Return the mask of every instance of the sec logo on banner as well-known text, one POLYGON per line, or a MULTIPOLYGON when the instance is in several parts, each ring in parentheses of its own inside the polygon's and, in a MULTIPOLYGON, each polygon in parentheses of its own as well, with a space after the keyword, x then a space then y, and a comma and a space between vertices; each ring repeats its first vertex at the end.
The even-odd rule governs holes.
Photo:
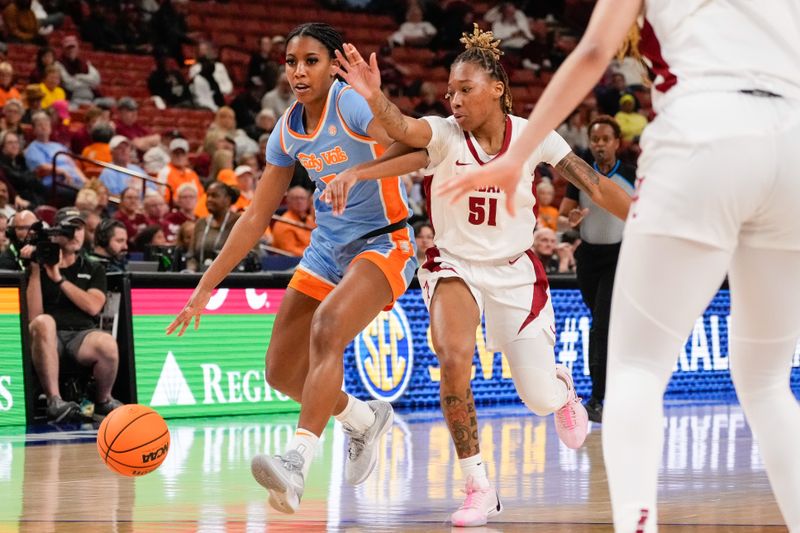
POLYGON ((383 311, 354 339, 354 348, 356 364, 362 382, 373 398, 392 402, 403 395, 408 385, 413 367, 413 339, 407 318, 400 304, 396 304, 390 312, 383 311))

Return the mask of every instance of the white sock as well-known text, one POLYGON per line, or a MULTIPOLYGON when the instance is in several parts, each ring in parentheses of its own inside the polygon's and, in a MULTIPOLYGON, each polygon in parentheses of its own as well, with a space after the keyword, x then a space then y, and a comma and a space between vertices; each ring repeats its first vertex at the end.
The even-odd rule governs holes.
POLYGON ((319 441, 319 437, 310 431, 298 427, 293 437, 289 443, 287 450, 296 450, 304 458, 303 471, 303 477, 306 478, 316 451, 317 446, 319 441))
POLYGON ((488 483, 488 479, 485 466, 480 453, 479 453, 470 457, 462 459, 459 459, 459 464, 465 479, 468 479, 471 475, 475 481, 481 485, 488 483))
POLYGON ((375 418, 374 412, 367 403, 358 399, 353 396, 348 394, 348 401, 347 405, 343 411, 335 416, 336 420, 358 432, 363 432, 373 425, 375 418))

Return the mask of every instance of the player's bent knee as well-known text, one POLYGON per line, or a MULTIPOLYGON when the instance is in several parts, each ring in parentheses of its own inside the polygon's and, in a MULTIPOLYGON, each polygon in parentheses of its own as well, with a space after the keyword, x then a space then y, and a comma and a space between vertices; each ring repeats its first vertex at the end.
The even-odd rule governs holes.
POLYGON ((346 338, 341 328, 341 324, 342 318, 335 312, 320 308, 314 315, 312 321, 310 330, 310 342, 313 347, 317 348, 316 352, 317 354, 331 351, 336 352, 343 351, 351 340, 346 338), (318 349, 323 347, 323 351, 318 349))
POLYGON ((473 352, 463 348, 455 349, 440 349, 436 352, 443 379, 454 379, 456 380, 465 376, 468 381, 471 373, 471 367, 473 352))
POLYGON ((528 409, 538 416, 546 416, 554 412, 562 406, 558 404, 558 392, 556 388, 557 382, 555 376, 543 371, 530 371, 525 373, 524 380, 522 383, 515 381, 516 388, 519 396, 528 409))

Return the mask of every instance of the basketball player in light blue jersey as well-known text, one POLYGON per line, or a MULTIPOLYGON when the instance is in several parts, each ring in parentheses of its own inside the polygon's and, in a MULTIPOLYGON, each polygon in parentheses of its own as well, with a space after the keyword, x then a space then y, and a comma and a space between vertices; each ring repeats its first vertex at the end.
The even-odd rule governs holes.
POLYGON ((381 401, 363 402, 341 391, 345 347, 384 309, 389 309, 408 286, 417 267, 414 236, 406 220, 410 214, 404 189, 399 178, 362 182, 351 189, 345 215, 334 217, 328 204, 318 200, 330 180, 349 167, 375 158, 392 140, 374 120, 367 103, 336 76, 335 50, 343 51, 342 37, 331 26, 317 22, 298 26, 287 36, 286 73, 297 100, 279 121, 267 144, 267 165, 257 187, 254 201, 235 225, 222 250, 202 278, 186 306, 167 329, 168 335, 178 328, 181 336, 194 317, 195 329, 215 287, 238 264, 265 231, 292 178, 295 161, 302 163, 316 184, 315 201, 317 228, 291 281, 275 321, 266 359, 266 378, 270 386, 302 404, 296 433, 283 455, 257 455, 252 462, 253 475, 270 493, 270 504, 280 512, 295 513, 304 489, 304 483, 321 434, 332 414, 340 421, 349 437, 348 461, 345 467, 346 479, 353 484, 363 482, 377 463, 376 444, 393 423, 392 405, 381 401))

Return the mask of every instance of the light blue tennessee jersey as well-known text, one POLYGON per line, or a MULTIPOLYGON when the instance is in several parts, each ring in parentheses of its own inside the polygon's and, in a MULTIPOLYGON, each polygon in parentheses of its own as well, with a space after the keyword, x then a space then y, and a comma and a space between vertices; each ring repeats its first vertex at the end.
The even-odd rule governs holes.
POLYGON ((377 158, 382 150, 375 140, 367 136, 367 128, 373 117, 367 102, 349 86, 340 81, 334 81, 330 89, 321 120, 313 132, 306 133, 303 124, 303 105, 296 101, 279 120, 269 139, 266 152, 266 162, 278 166, 291 166, 298 160, 307 170, 316 187, 314 198, 318 228, 314 232, 314 237, 341 244, 352 242, 373 231, 407 219, 410 215, 405 188, 398 177, 361 181, 351 187, 344 214, 334 217, 329 205, 320 200, 320 196, 330 181, 339 173, 353 166, 377 158))

